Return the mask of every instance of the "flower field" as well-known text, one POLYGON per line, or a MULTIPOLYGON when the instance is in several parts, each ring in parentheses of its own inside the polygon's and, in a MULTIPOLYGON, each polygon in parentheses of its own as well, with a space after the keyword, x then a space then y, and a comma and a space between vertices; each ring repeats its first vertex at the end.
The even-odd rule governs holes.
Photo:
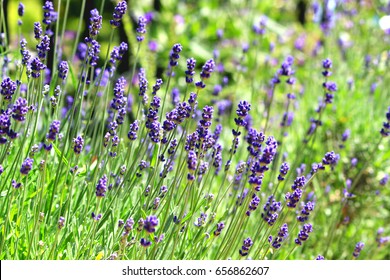
POLYGON ((390 2, 362 0, 288 1, 203 0, 93 1, 89 0, 23 1, 1 1, 0 32, 0 260, 315 260, 390 259, 390 151, 389 147, 390 125, 390 2))

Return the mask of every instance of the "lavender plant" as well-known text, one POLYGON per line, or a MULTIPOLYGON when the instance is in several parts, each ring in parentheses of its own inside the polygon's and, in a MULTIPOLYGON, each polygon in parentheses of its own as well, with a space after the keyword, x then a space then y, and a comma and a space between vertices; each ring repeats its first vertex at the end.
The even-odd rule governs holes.
POLYGON ((28 1, 1 7, 0 36, 0 259, 78 259, 317 259, 389 259, 389 173, 390 97, 387 89, 390 79, 387 69, 390 57, 384 50, 390 39, 388 31, 368 23, 370 18, 382 14, 380 7, 359 8, 355 1, 339 1, 335 9, 330 9, 327 0, 305 11, 307 21, 298 26, 292 13, 294 1, 250 1, 226 2, 235 17, 203 12, 216 9, 218 0, 200 1, 193 5, 182 3, 180 14, 172 15, 174 1, 165 3, 164 9, 151 11, 147 3, 131 3, 127 1, 94 1, 91 11, 86 11, 86 1, 28 1), (75 5, 88 17, 82 33, 82 16, 74 15, 69 5, 75 5))

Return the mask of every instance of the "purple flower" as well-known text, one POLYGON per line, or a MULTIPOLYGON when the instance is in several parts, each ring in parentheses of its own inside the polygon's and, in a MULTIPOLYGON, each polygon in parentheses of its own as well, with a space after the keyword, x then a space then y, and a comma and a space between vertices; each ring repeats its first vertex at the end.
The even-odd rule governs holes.
POLYGON ((126 81, 123 77, 120 77, 115 84, 113 91, 114 91, 114 97, 110 104, 110 107, 114 110, 118 111, 120 109, 125 107, 127 99, 124 97, 126 81))
POLYGON ((146 24, 147 22, 145 18, 146 17, 140 16, 138 20, 138 26, 136 30, 137 34, 137 36, 136 38, 138 42, 142 42, 144 39, 143 33, 144 35, 146 32, 146 24))
POLYGON ((99 15, 99 11, 96 9, 94 9, 90 11, 90 18, 89 33, 90 37, 94 37, 98 35, 99 32, 102 27, 102 17, 103 16, 99 15))
POLYGON ((332 73, 330 70, 332 67, 332 61, 328 58, 324 60, 323 59, 322 65, 323 63, 323 68, 325 69, 322 73, 324 77, 329 77, 333 74, 332 73))
POLYGON ((325 165, 329 165, 333 168, 338 162, 340 158, 340 156, 332 151, 327 153, 326 153, 322 161, 323 164, 325 165))
POLYGON ((298 188, 294 190, 293 193, 289 193, 289 191, 285 196, 285 198, 287 202, 286 206, 290 208, 294 208, 298 205, 297 204, 301 198, 303 193, 302 189, 298 188))
POLYGON ((97 62, 99 58, 100 48, 100 44, 94 39, 90 41, 90 46, 88 47, 87 62, 89 64, 94 67, 97 66, 97 62))
POLYGON ((288 171, 289 171, 290 168, 287 162, 286 162, 282 163, 282 164, 280 168, 280 174, 278 175, 278 179, 279 181, 283 181, 285 176, 286 176, 288 171))
POLYGON ((139 125, 137 120, 136 120, 131 124, 130 125, 130 129, 128 133, 128 137, 130 141, 133 141, 137 139, 137 132, 139 129, 139 125))
POLYGON ((31 57, 31 55, 29 51, 27 49, 27 42, 24 38, 20 40, 20 52, 22 56, 22 64, 25 66, 27 66, 31 57))
POLYGON ((46 136, 46 140, 50 142, 54 141, 56 140, 56 136, 58 135, 60 127, 60 121, 56 120, 54 120, 50 126, 49 131, 49 132, 46 136))
POLYGON ((247 256, 250 249, 253 244, 253 242, 250 237, 246 238, 243 242, 243 244, 240 250, 239 249, 239 254, 242 256, 247 256))
POLYGON ((64 227, 65 223, 65 218, 61 216, 58 221, 58 229, 60 230, 64 227))
POLYGON ((114 10, 113 16, 113 20, 110 20, 110 24, 115 28, 120 26, 120 22, 122 18, 125 14, 127 10, 127 5, 126 1, 120 1, 122 2, 118 3, 114 10))
POLYGON ((355 247, 353 254, 354 259, 355 258, 358 258, 362 249, 364 248, 365 244, 362 242, 358 242, 355 247))
POLYGON ((386 113, 386 117, 387 121, 383 123, 383 126, 380 132, 383 137, 388 137, 390 134, 390 105, 388 108, 388 112, 386 113))
POLYGON ((259 25, 253 25, 253 27, 252 28, 255 33, 260 35, 264 35, 266 31, 267 17, 263 16, 261 16, 259 21, 259 25))
POLYGON ((304 243, 309 237, 309 232, 310 234, 313 230, 312 225, 310 224, 304 224, 302 228, 298 234, 298 236, 295 240, 295 243, 300 246, 301 246, 303 241, 304 243))
POLYGON ((25 8, 23 3, 19 2, 18 9, 18 14, 21 18, 24 14, 24 8, 25 8))
POLYGON ((77 136, 77 137, 73 139, 73 149, 76 155, 79 155, 83 149, 84 144, 84 140, 81 136, 77 136))
POLYGON ((27 174, 31 171, 33 164, 34 160, 30 158, 26 158, 22 164, 20 171, 22 175, 29 175, 27 174))
POLYGON ((288 236, 288 227, 286 223, 282 225, 276 237, 274 238, 273 239, 271 235, 268 240, 272 247, 276 249, 278 249, 280 248, 282 244, 281 244, 288 236))
POLYGON ((58 66, 58 74, 59 78, 62 78, 60 79, 65 80, 67 77, 69 69, 68 63, 66 61, 62 61, 58 66))
POLYGON ((276 154, 276 150, 278 145, 276 140, 273 136, 269 136, 266 142, 266 146, 260 158, 260 163, 263 167, 262 170, 263 172, 267 170, 268 170, 267 164, 268 166, 273 160, 276 154))
POLYGON ((11 101, 12 97, 16 90, 17 86, 16 82, 12 81, 9 77, 6 77, 1 83, 1 88, 0 92, 6 101, 11 101))
POLYGON ((152 242, 144 238, 141 238, 140 242, 141 246, 145 247, 146 248, 150 246, 151 246, 152 243, 150 243, 152 242))
POLYGON ((80 42, 77 47, 76 55, 79 60, 83 61, 85 58, 87 53, 88 47, 85 43, 81 42, 80 42))
POLYGON ((280 124, 281 127, 287 127, 291 126, 292 123, 294 118, 294 113, 292 112, 285 112, 283 116, 282 120, 280 124))
POLYGON ((153 209, 156 210, 160 204, 160 197, 156 197, 153 202, 153 209))
POLYGON ((127 43, 123 42, 122 42, 119 47, 115 45, 111 53, 109 62, 109 66, 108 68, 111 73, 115 71, 116 65, 116 63, 122 60, 123 56, 127 51, 128 50, 128 46, 127 43))
POLYGON ((44 18, 42 21, 44 24, 49 25, 53 22, 56 21, 57 17, 57 13, 54 11, 54 7, 52 2, 50 1, 46 1, 43 7, 44 14, 44 18))
MULTIPOLYGON (((245 118, 249 113, 249 112, 251 109, 251 105, 249 102, 245 101, 240 101, 238 105, 238 109, 236 111, 238 117, 234 119, 237 126, 240 126, 245 127, 247 123, 246 124, 245 118)), ((233 131, 233 134, 235 134, 235 131, 233 131)), ((236 135, 234 136, 238 136, 240 135, 236 135)))
POLYGON ((385 186, 389 180, 389 176, 390 175, 386 174, 384 176, 379 182, 380 185, 385 186))
POLYGON ((247 149, 252 157, 257 157, 261 151, 261 147, 263 142, 264 142, 265 138, 264 134, 262 132, 258 132, 256 129, 250 128, 246 137, 246 140, 249 145, 248 145, 247 149))
POLYGON ((34 35, 35 39, 40 40, 40 39, 42 35, 42 28, 40 22, 35 22, 34 25, 34 35))
POLYGON ((281 66, 278 72, 278 75, 285 76, 287 76, 288 77, 293 75, 294 73, 294 71, 291 66, 293 65, 294 59, 292 56, 287 56, 285 60, 281 65, 281 66))
POLYGON ((249 216, 250 216, 251 212, 255 211, 257 208, 260 202, 260 198, 255 194, 254 193, 251 201, 249 204, 247 212, 246 210, 246 215, 249 216))
POLYGON ((378 247, 381 247, 385 245, 390 242, 390 236, 383 237, 384 230, 383 228, 379 228, 377 232, 376 239, 376 240, 378 247))
POLYGON ((210 78, 212 72, 214 71, 215 63, 213 59, 209 59, 211 60, 205 61, 207 62, 203 65, 202 70, 200 74, 201 81, 195 83, 195 84, 198 89, 202 89, 205 88, 205 85, 203 81, 210 78))
POLYGON ((315 260, 325 260, 325 259, 322 255, 318 255, 315 260))
POLYGON ((346 129, 342 135, 342 139, 340 139, 344 142, 347 141, 347 140, 350 136, 351 131, 348 129, 346 129))
POLYGON ((107 182, 108 180, 106 175, 104 174, 102 178, 100 178, 98 184, 96 186, 96 196, 99 198, 101 198, 105 196, 107 189, 107 182))
POLYGON ((197 163, 197 157, 195 152, 191 150, 190 150, 188 154, 187 160, 187 164, 189 171, 187 178, 188 180, 192 181, 194 178, 194 174, 193 176, 195 169, 196 171, 197 163))
POLYGON ((142 68, 141 67, 138 74, 139 88, 139 96, 143 97, 145 94, 147 90, 148 84, 148 80, 146 78, 145 70, 142 68))
POLYGON ((297 220, 302 223, 308 220, 310 214, 314 209, 315 204, 313 202, 309 201, 302 207, 302 209, 299 216, 297 216, 297 220))
POLYGON ((13 188, 18 189, 24 185, 20 182, 19 183, 14 180, 12 180, 11 184, 13 188))
POLYGON ((25 121, 25 117, 28 112, 29 108, 27 102, 27 100, 21 97, 19 97, 13 106, 12 111, 12 118, 19 122, 21 122, 25 121))
POLYGON ((145 219, 143 228, 149 233, 154 233, 156 229, 155 228, 159 223, 159 221, 157 217, 152 215, 150 216, 149 216, 145 219))
POLYGON ((39 78, 41 74, 41 71, 46 69, 46 66, 41 62, 39 58, 34 58, 31 62, 32 77, 35 78, 39 78))
POLYGON ((333 82, 327 81, 329 82, 325 82, 324 81, 323 86, 326 90, 330 92, 334 92, 337 91, 337 85, 333 82))
POLYGON ((277 202, 274 198, 272 194, 271 196, 269 196, 267 201, 263 208, 264 211, 261 215, 262 219, 266 222, 267 222, 269 226, 273 226, 275 223, 278 217, 278 213, 281 209, 281 202, 277 202))
POLYGON ((195 73, 196 60, 194 58, 191 58, 187 59, 187 70, 185 71, 186 77, 186 83, 188 84, 193 83, 193 77, 195 73))
POLYGON ((220 235, 222 230, 223 230, 225 226, 224 222, 221 222, 217 224, 217 228, 214 232, 214 236, 218 236, 220 235))
POLYGON ((182 50, 182 48, 181 44, 175 44, 172 48, 171 52, 170 53, 170 57, 169 55, 170 60, 169 65, 172 67, 174 67, 178 65, 178 63, 177 61, 180 57, 180 55, 179 55, 182 50))
POLYGON ((124 225, 124 229, 126 235, 127 233, 127 236, 129 232, 130 233, 133 229, 134 224, 134 220, 132 218, 128 218, 130 219, 127 219, 125 224, 124 225))
POLYGON ((98 221, 102 218, 102 214, 98 214, 96 215, 93 211, 91 214, 92 219, 96 220, 94 221, 98 221))

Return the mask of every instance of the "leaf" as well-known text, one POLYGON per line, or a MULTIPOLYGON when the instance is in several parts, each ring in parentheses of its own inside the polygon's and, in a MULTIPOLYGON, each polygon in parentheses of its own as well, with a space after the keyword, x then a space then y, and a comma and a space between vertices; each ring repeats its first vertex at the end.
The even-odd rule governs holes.
POLYGON ((190 211, 184 218, 181 222, 181 224, 182 224, 188 220, 192 217, 192 212, 190 211))
POLYGON ((54 143, 53 146, 53 147, 58 156, 60 157, 66 166, 68 166, 68 161, 62 154, 62 153, 54 143))
POLYGON ((84 164, 82 167, 78 169, 77 176, 80 177, 86 176, 87 172, 86 166, 84 164))
POLYGON ((160 146, 159 142, 158 144, 156 144, 154 148, 153 157, 152 156, 150 167, 153 167, 153 169, 156 165, 156 161, 157 163, 159 152, 160 146))
POLYGON ((72 62, 71 64, 69 60, 68 62, 69 70, 72 83, 75 90, 77 89, 77 80, 72 67, 72 62))
POLYGON ((9 190, 4 190, 6 191, 1 192, 0 197, 3 197, 7 195, 8 191, 9 190))

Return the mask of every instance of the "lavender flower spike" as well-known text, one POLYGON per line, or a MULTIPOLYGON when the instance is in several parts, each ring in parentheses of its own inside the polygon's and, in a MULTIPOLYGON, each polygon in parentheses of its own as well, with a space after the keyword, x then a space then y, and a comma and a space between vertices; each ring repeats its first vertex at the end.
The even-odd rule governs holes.
POLYGON ((73 148, 76 155, 79 155, 83 149, 84 144, 84 140, 81 136, 77 136, 77 137, 73 139, 73 148))
POLYGON ((185 71, 186 77, 186 83, 188 84, 193 83, 193 77, 195 73, 196 60, 194 58, 191 58, 187 59, 187 70, 185 71))
POLYGON ((310 224, 305 224, 302 228, 298 234, 298 236, 295 240, 295 243, 300 246, 301 246, 303 241, 304 243, 309 237, 309 232, 310 234, 313 230, 312 225, 310 224))
POLYGON ((90 37, 94 37, 98 35, 99 32, 102 27, 102 17, 103 16, 99 15, 99 11, 96 9, 94 9, 90 11, 90 18, 89 33, 90 37))
POLYGON ((271 235, 268 240, 275 249, 279 249, 281 247, 281 243, 288 237, 288 227, 286 223, 282 225, 279 231, 277 236, 273 239, 271 235))
POLYGON ((386 119, 388 120, 384 122, 383 125, 382 130, 381 128, 380 133, 383 137, 387 137, 390 136, 390 107, 389 105, 388 110, 386 114, 386 119))
POLYGON ((159 223, 159 221, 157 217, 152 215, 147 217, 144 222, 144 226, 143 226, 145 230, 149 233, 154 233, 156 229, 155 228, 159 223))
POLYGON ((13 96, 15 92, 17 87, 16 82, 13 81, 8 77, 1 82, 1 88, 0 92, 2 96, 3 95, 5 100, 7 101, 11 101, 12 97, 13 96))
POLYGON ((108 180, 106 175, 104 175, 99 181, 96 187, 96 195, 99 199, 100 198, 104 197, 107 190, 107 180, 108 180))
POLYGON ((362 242, 358 242, 355 247, 353 254, 354 259, 355 258, 358 258, 362 249, 364 248, 365 244, 362 242))
POLYGON ((18 6, 18 14, 21 18, 24 14, 24 8, 25 8, 24 4, 20 2, 18 6))
POLYGON ((58 74, 59 78, 62 78, 60 79, 65 80, 67 77, 69 69, 68 63, 66 61, 62 61, 58 66, 58 74))
POLYGON ((64 226, 65 222, 65 218, 61 216, 59 219, 58 224, 58 229, 61 230, 64 226))
POLYGON ((110 22, 111 26, 115 28, 120 26, 120 22, 125 14, 127 10, 127 5, 126 1, 122 1, 115 7, 113 15, 113 20, 110 20, 110 22))
POLYGON ((182 48, 181 44, 175 44, 172 48, 169 58, 170 58, 170 62, 169 63, 170 67, 174 67, 178 65, 178 62, 177 62, 180 57, 180 55, 179 55, 182 50, 182 48))
POLYGON ((250 249, 253 244, 253 242, 250 237, 246 238, 243 242, 243 245, 239 251, 239 254, 242 256, 247 256, 250 249))
POLYGON ((140 16, 138 20, 138 26, 136 30, 137 34, 137 36, 136 38, 138 42, 142 42, 144 39, 144 35, 142 35, 146 33, 146 24, 147 22, 145 18, 146 17, 140 16))
POLYGON ((27 100, 21 97, 19 97, 13 106, 12 111, 12 118, 18 122, 24 122, 26 118, 25 117, 29 110, 27 100))
POLYGON ((201 80, 201 81, 196 82, 195 85, 198 89, 202 89, 206 86, 203 81, 210 78, 211 74, 214 70, 215 66, 214 60, 212 59, 211 59, 207 61, 202 68, 202 70, 200 74, 201 80))
POLYGON ((27 174, 31 171, 34 160, 30 158, 26 158, 24 162, 22 164, 20 171, 22 175, 29 175, 27 174))
POLYGON ((40 40, 42 35, 42 27, 40 23, 41 22, 35 22, 34 25, 34 35, 35 39, 40 40))

